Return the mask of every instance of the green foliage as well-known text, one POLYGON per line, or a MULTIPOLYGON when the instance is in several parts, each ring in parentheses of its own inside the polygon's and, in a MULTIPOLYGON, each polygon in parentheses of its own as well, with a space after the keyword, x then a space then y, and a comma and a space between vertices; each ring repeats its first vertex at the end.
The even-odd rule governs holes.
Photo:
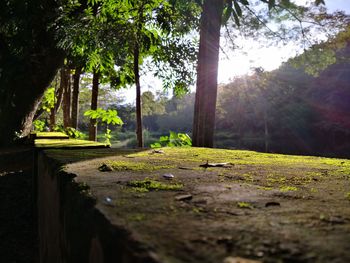
POLYGON ((111 130, 107 128, 106 129, 105 138, 105 142, 107 145, 111 145, 111 141, 110 140, 112 136, 111 135, 111 130))
POLYGON ((156 142, 150 145, 152 147, 151 148, 170 147, 187 147, 192 146, 192 141, 189 135, 187 134, 182 133, 178 133, 171 131, 170 132, 169 136, 161 136, 158 142, 156 142))
POLYGON ((108 125, 110 124, 115 125, 121 125, 124 123, 118 115, 117 111, 112 109, 105 110, 101 108, 99 108, 95 110, 87 110, 84 114, 84 116, 87 116, 91 118, 91 119, 95 119, 100 122, 105 123, 108 125))
POLYGON ((299 56, 290 61, 292 65, 296 67, 296 68, 301 66, 304 68, 305 72, 313 76, 317 77, 320 73, 321 72, 336 62, 336 58, 334 50, 329 49, 317 48, 313 48, 313 49, 306 52, 305 52, 299 56))
POLYGON ((91 118, 97 120, 97 122, 101 122, 106 124, 105 141, 106 144, 109 145, 112 143, 110 142, 111 136, 111 131, 108 127, 108 125, 112 124, 113 125, 122 125, 123 123, 116 110, 111 109, 105 110, 101 108, 99 108, 95 110, 87 110, 84 114, 84 116, 87 116, 91 118))
POLYGON ((41 132, 45 130, 46 123, 44 123, 46 122, 38 119, 33 121, 33 125, 34 131, 39 132, 41 132))
POLYGON ((54 109, 55 103, 55 88, 53 87, 49 87, 44 94, 44 96, 41 103, 41 108, 47 112, 50 112, 53 107, 54 109))
POLYGON ((85 134, 76 129, 72 127, 63 128, 65 127, 62 125, 56 125, 53 130, 58 132, 62 132, 68 135, 70 139, 71 138, 77 139, 81 139, 85 138, 85 134))

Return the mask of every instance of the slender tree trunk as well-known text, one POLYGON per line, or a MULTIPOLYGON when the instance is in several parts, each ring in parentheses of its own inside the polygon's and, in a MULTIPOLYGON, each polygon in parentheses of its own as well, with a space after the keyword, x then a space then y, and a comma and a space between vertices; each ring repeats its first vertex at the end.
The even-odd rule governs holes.
POLYGON ((193 146, 204 147, 213 147, 214 132, 215 126, 215 116, 217 92, 217 85, 218 63, 219 55, 220 37, 221 19, 223 11, 223 0, 205 0, 204 3, 200 27, 200 37, 199 52, 197 70, 197 83, 194 113, 193 128, 193 146))
MULTIPOLYGON (((97 109, 98 99, 99 83, 100 73, 99 73, 95 71, 93 74, 92 92, 91 101, 91 110, 95 110, 97 109)), ((89 140, 94 141, 96 141, 97 137, 97 123, 96 119, 90 119, 89 134, 89 140)))
POLYGON ((73 83, 72 98, 72 102, 71 121, 71 127, 75 128, 76 129, 78 128, 78 124, 79 106, 79 86, 81 71, 81 67, 77 67, 73 76, 73 83))
POLYGON ((70 127, 71 125, 71 85, 69 69, 65 67, 64 66, 61 70, 61 85, 64 92, 63 97, 63 120, 64 128, 70 127))
POLYGON ((56 124, 56 113, 53 107, 50 111, 50 115, 49 130, 52 131, 53 131, 56 124))
POLYGON ((134 73, 135 77, 136 93, 136 129, 137 141, 137 145, 139 148, 143 148, 143 140, 142 123, 141 94, 140 78, 139 73, 139 48, 138 44, 136 44, 134 50, 134 73))
POLYGON ((266 106, 265 104, 264 115, 264 135, 265 147, 265 151, 266 153, 269 152, 269 131, 268 127, 267 116, 266 106))
POLYGON ((55 97, 56 99, 54 107, 51 111, 50 114, 50 131, 53 131, 54 127, 56 124, 56 115, 60 108, 62 104, 64 91, 63 86, 59 85, 56 91, 55 92, 55 97))

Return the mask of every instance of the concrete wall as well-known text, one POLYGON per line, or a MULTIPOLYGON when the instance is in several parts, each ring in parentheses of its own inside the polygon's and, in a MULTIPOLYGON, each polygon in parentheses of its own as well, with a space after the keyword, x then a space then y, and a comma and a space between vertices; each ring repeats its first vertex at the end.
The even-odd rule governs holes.
POLYGON ((104 262, 136 263, 141 262, 157 262, 157 260, 138 243, 133 239, 126 229, 114 225, 105 218, 102 213, 95 208, 95 201, 89 193, 89 188, 85 185, 76 183, 74 179, 75 175, 66 173, 58 162, 47 157, 44 151, 39 151, 37 157, 37 194, 39 243, 40 262, 44 263, 67 262, 87 262, 91 263, 104 262))

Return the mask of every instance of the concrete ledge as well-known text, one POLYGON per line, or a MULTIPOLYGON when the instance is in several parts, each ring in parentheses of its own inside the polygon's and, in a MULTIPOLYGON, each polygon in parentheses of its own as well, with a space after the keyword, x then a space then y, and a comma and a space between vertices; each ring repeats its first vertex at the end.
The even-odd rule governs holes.
POLYGON ((38 207, 39 217, 40 262, 48 262, 52 263, 57 262, 118 262, 122 263, 153 262, 158 262, 154 257, 150 251, 146 249, 132 237, 131 233, 124 228, 111 224, 95 207, 95 200, 89 193, 89 187, 85 184, 74 181, 75 175, 64 171, 60 162, 49 157, 43 152, 39 152, 38 157, 38 197, 37 201, 38 207))
POLYGON ((70 150, 60 149, 38 150, 38 194, 40 253, 41 262, 119 262, 123 263, 154 262, 178 263, 289 262, 350 262, 349 244, 350 236, 349 176, 350 160, 259 153, 251 151, 239 151, 197 148, 166 148, 155 151, 151 150, 138 152, 106 149, 81 149, 70 150))

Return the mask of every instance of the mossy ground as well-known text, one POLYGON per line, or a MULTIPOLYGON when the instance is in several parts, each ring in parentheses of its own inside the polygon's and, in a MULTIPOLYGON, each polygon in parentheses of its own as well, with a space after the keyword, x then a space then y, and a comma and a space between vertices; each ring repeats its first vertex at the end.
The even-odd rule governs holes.
POLYGON ((162 154, 151 150, 139 152, 121 154, 73 164, 67 167, 68 171, 78 174, 77 181, 86 182, 97 199, 97 206, 110 220, 122 225, 136 234, 140 240, 154 249, 161 259, 168 262, 223 262, 224 257, 235 256, 256 259, 266 262, 350 262, 350 160, 343 159, 258 153, 259 152, 193 148, 164 148, 162 154), (99 173, 98 168, 103 163, 110 163, 115 171, 99 173), (199 167, 207 163, 228 163, 223 167, 199 167), (163 176, 170 173, 175 177, 170 181, 163 176), (171 185, 182 186, 172 190, 171 185), (154 183, 157 187, 146 188, 154 183), (109 201, 107 205, 104 201, 107 196, 109 201))
POLYGON ((92 148, 99 148, 108 147, 105 144, 91 141, 75 139, 64 139, 66 138, 60 139, 42 139, 38 138, 40 139, 35 139, 34 144, 36 148, 85 148, 83 149, 92 148))

